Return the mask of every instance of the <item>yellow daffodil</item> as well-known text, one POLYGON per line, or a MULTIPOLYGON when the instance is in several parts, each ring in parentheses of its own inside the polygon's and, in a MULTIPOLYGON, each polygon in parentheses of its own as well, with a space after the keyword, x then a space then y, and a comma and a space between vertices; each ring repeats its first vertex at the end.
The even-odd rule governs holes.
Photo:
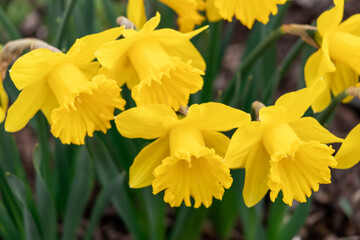
POLYGON ((200 207, 202 203, 208 208, 212 203, 212 198, 221 199, 225 190, 231 186, 232 180, 229 169, 226 165, 223 158, 229 143, 229 139, 219 131, 227 131, 250 121, 250 116, 241 111, 219 103, 206 103, 199 105, 192 105, 185 117, 178 116, 170 107, 162 104, 155 104, 137 107, 121 113, 116 117, 115 123, 120 133, 125 137, 132 138, 158 139, 145 147, 136 157, 130 169, 129 180, 130 188, 140 188, 152 185, 154 195, 165 189, 164 201, 173 206, 179 206, 184 200, 185 206, 191 206, 190 196, 195 200, 194 207, 200 207))
MULTIPOLYGON (((317 24, 320 49, 310 56, 305 66, 305 79, 307 87, 311 85, 318 79, 323 78, 326 82, 326 89, 312 105, 314 112, 320 112, 328 106, 331 100, 331 93, 336 96, 349 87, 356 85, 360 72, 360 14, 354 15, 345 21, 341 23, 343 16, 344 4, 344 0, 334 0, 335 7, 323 13, 318 19, 317 24)), ((348 97, 343 102, 349 102, 352 98, 348 97)))
POLYGON ((178 20, 179 30, 182 32, 188 32, 192 31, 195 27, 195 25, 201 25, 201 23, 206 19, 197 11, 200 9, 204 9, 205 5, 204 1, 198 0, 175 0, 177 1, 171 0, 158 0, 168 6, 176 12, 178 16, 178 20))
POLYGON ((0 77, 0 123, 4 121, 5 117, 5 114, 8 107, 8 96, 3 86, 3 82, 0 77))
POLYGON ((360 150, 359 146, 360 140, 360 124, 354 128, 352 129, 345 139, 335 156, 336 159, 338 163, 336 167, 336 168, 341 169, 345 169, 353 167, 356 164, 360 161, 360 150))
POLYGON ((335 151, 324 143, 343 142, 320 125, 314 118, 308 117, 300 118, 325 87, 324 81, 317 81, 312 87, 286 94, 280 97, 273 106, 261 108, 259 112, 259 121, 253 121, 238 129, 232 137, 225 159, 229 168, 245 168, 245 183, 243 191, 244 200, 247 206, 252 206, 259 202, 270 188, 270 197, 273 202, 281 190, 283 195, 283 201, 291 206, 294 199, 300 202, 305 202, 312 192, 319 190, 319 184, 329 184, 331 175, 329 167, 336 167, 336 160, 331 154, 335 151))
POLYGON ((130 0, 128 1, 127 12, 127 16, 130 21, 139 29, 142 28, 145 23, 147 19, 146 20, 145 6, 144 1, 146 0, 130 0))
MULTIPOLYGON (((178 16, 178 20, 179 30, 185 33, 194 30, 196 25, 200 25, 206 19, 197 10, 205 10, 205 2, 202 0, 176 0, 178 1, 170 0, 158 0, 163 3, 175 11, 178 16)), ((144 0, 129 0, 127 10, 127 15, 128 19, 134 23, 137 28, 142 28, 146 20, 145 7, 144 0)))
POLYGON ((190 41, 191 38, 203 30, 201 29, 190 33, 184 34, 174 30, 168 29, 155 30, 159 23, 160 19, 160 13, 155 17, 148 21, 140 31, 130 30, 124 30, 122 39, 110 42, 100 47, 96 53, 97 58, 104 67, 103 71, 112 78, 117 80, 120 87, 126 82, 127 86, 132 90, 132 97, 138 106, 155 103, 166 104, 177 110, 182 106, 186 106, 189 98, 189 95, 198 91, 202 88, 203 82, 201 75, 204 74, 205 66, 205 62, 200 54, 190 41))
POLYGON ((9 109, 5 124, 6 130, 12 132, 17 131, 24 127, 37 111, 42 110, 51 125, 51 132, 64 143, 83 144, 86 134, 92 136, 93 132, 99 130, 105 132, 110 126, 109 121, 114 118, 113 113, 115 108, 122 109, 125 103, 120 94, 120 89, 115 81, 107 78, 103 75, 96 75, 100 67, 99 62, 93 62, 95 50, 101 45, 120 36, 123 28, 115 28, 101 33, 86 36, 77 40, 67 53, 53 52, 47 49, 36 49, 19 58, 14 64, 10 72, 11 78, 17 88, 21 91, 17 99, 9 109))
POLYGON ((269 20, 269 15, 271 14, 276 15, 278 10, 277 4, 283 4, 288 0, 250 0, 252 1, 246 0, 210 0, 214 2, 214 6, 218 11, 221 17, 226 20, 231 22, 234 16, 239 20, 240 20, 242 24, 251 29, 256 20, 262 23, 266 24, 269 20))

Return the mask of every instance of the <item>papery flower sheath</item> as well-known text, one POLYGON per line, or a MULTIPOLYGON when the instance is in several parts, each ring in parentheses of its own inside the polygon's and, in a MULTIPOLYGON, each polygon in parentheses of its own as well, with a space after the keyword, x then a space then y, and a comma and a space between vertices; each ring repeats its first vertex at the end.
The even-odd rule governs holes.
POLYGON ((202 203, 206 208, 212 204, 212 198, 221 199, 225 189, 229 188, 232 183, 230 171, 223 159, 230 139, 218 131, 227 131, 250 121, 250 116, 246 113, 219 103, 205 103, 200 105, 192 105, 189 109, 186 117, 179 116, 168 106, 161 104, 155 104, 136 107, 123 112, 117 116, 115 122, 118 130, 124 137, 133 138, 158 139, 141 150, 130 167, 129 180, 130 188, 140 188, 152 185, 154 195, 165 189, 164 201, 173 206, 179 206, 184 200, 185 206, 191 206, 190 196, 195 200, 194 207, 200 207, 202 203))
MULTIPOLYGON (((335 7, 321 14, 317 21, 318 35, 317 39, 320 46, 320 49, 310 56, 305 66, 305 80, 307 86, 311 86, 317 79, 322 78, 326 81, 326 89, 312 105, 313 111, 319 112, 326 108, 330 103, 331 99, 331 93, 335 96, 339 94, 346 89, 357 84, 360 72, 360 14, 354 15, 343 22, 344 0, 334 0, 335 7)), ((353 97, 347 97, 343 102, 349 102, 353 97)))
POLYGON ((240 20, 242 24, 251 29, 253 25, 256 20, 262 23, 266 24, 269 20, 270 14, 276 15, 278 11, 277 5, 286 3, 287 0, 250 0, 252 1, 246 0, 210 0, 214 2, 214 6, 218 11, 220 16, 224 19, 231 22, 234 16, 236 19, 240 20))
POLYGON ((123 32, 124 38, 122 39, 110 42, 100 47, 96 53, 97 58, 104 67, 102 71, 112 78, 118 81, 119 86, 123 85, 125 82, 131 91, 132 97, 138 106, 157 103, 166 104, 177 110, 182 106, 186 106, 189 98, 189 95, 198 91, 202 88, 203 82, 201 75, 204 75, 205 66, 205 62, 200 54, 190 41, 191 38, 203 30, 201 29, 190 33, 184 34, 174 30, 168 29, 155 30, 159 23, 160 19, 160 13, 155 17, 148 21, 140 31, 128 29, 123 32))
POLYGON ((105 132, 111 126, 109 121, 114 119, 114 108, 122 109, 125 103, 120 94, 121 90, 115 80, 108 79, 105 75, 96 75, 100 67, 99 62, 94 62, 96 49, 101 45, 120 36, 123 28, 115 28, 100 33, 87 36, 77 40, 67 53, 53 52, 47 49, 36 49, 20 57, 14 64, 10 71, 11 78, 17 88, 21 91, 17 99, 9 109, 5 124, 5 130, 12 132, 22 129, 38 110, 42 110, 51 125, 51 132, 64 143, 83 144, 86 135, 92 136, 94 131, 100 131, 105 132))
POLYGON ((336 137, 323 127, 313 117, 301 117, 325 87, 325 83, 321 80, 310 87, 283 95, 276 102, 274 106, 260 108, 259 120, 248 123, 237 130, 232 137, 225 160, 229 168, 245 168, 245 182, 243 192, 244 200, 247 206, 251 207, 260 201, 270 188, 270 199, 274 202, 280 190, 282 193, 284 202, 291 206, 294 199, 300 202, 305 202, 307 197, 319 189, 319 184, 330 184, 331 173, 329 167, 336 167, 336 160, 331 154, 335 151, 324 143, 343 142, 341 138, 336 137))

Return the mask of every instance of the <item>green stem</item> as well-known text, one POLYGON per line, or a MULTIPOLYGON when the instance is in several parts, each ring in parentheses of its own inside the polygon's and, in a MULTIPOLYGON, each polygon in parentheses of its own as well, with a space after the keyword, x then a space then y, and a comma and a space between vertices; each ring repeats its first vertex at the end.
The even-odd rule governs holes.
POLYGON ((62 18, 59 29, 58 30, 56 34, 56 37, 54 42, 54 46, 58 48, 60 47, 61 40, 62 40, 65 28, 71 13, 74 8, 75 4, 78 1, 76 0, 69 0, 64 12, 62 18))
POLYGON ((337 106, 340 103, 348 96, 349 96, 345 90, 334 98, 332 100, 329 106, 322 112, 318 115, 317 119, 319 123, 323 125, 324 124, 329 120, 337 106))
POLYGON ((278 39, 285 34, 284 33, 283 31, 282 26, 281 26, 275 30, 268 35, 266 39, 259 44, 245 59, 239 67, 237 72, 231 80, 224 93, 223 103, 228 103, 233 93, 234 87, 236 84, 236 78, 235 76, 240 73, 242 75, 244 75, 244 72, 250 68, 256 61, 265 51, 268 48, 278 39))
POLYGON ((284 75, 287 71, 291 64, 295 59, 298 55, 303 47, 305 46, 305 42, 300 39, 299 39, 291 50, 286 56, 281 65, 280 65, 275 73, 271 79, 270 83, 272 86, 267 87, 266 90, 264 97, 264 102, 267 104, 271 104, 268 102, 273 99, 275 92, 280 83, 280 82, 284 75))
POLYGON ((22 37, 14 25, 8 17, 7 15, 4 11, 2 7, 0 7, 0 21, 7 30, 11 36, 12 39, 18 39, 22 37))
POLYGON ((211 30, 209 47, 210 51, 207 57, 207 67, 206 74, 204 78, 204 85, 202 91, 202 97, 201 102, 207 102, 212 100, 213 89, 214 81, 218 72, 219 68, 218 61, 219 63, 220 46, 220 42, 219 38, 221 37, 222 26, 222 22, 218 22, 212 23, 210 28, 211 30))
POLYGON ((106 14, 107 16, 111 27, 116 27, 116 17, 117 17, 115 13, 114 8, 109 0, 102 0, 106 14))

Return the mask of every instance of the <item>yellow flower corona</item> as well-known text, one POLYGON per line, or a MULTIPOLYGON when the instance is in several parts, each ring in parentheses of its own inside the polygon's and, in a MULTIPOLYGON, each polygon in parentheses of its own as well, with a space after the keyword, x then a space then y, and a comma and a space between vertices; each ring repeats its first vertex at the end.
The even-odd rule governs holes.
POLYGON ((203 30, 201 29, 190 33, 184 34, 174 30, 168 29, 155 30, 160 21, 160 13, 155 17, 148 21, 140 31, 130 30, 124 30, 122 39, 110 42, 100 47, 96 53, 97 58, 104 67, 103 72, 112 78, 117 80, 120 86, 126 82, 127 86, 132 90, 132 97, 138 106, 157 103, 162 104, 166 104, 177 110, 182 106, 186 106, 190 95, 198 91, 202 88, 203 82, 201 75, 204 75, 205 66, 205 62, 200 54, 190 41, 191 38, 203 30))
POLYGON ((189 109, 187 116, 179 118, 174 111, 168 106, 160 104, 155 104, 137 107, 121 113, 117 116, 115 122, 118 130, 124 137, 133 138, 158 139, 143 149, 136 157, 130 169, 129 183, 131 188, 139 188, 152 185, 154 195, 165 189, 164 201, 173 206, 180 206, 183 201, 186 206, 191 206, 191 197, 195 200, 194 207, 200 207, 202 203, 206 207, 211 206, 213 197, 221 200, 224 193, 224 189, 228 189, 232 183, 230 171, 223 159, 230 139, 217 131, 227 131, 240 126, 250 121, 250 116, 246 113, 219 103, 205 103, 200 105, 192 105, 189 109))
POLYGON ((276 15, 278 10, 277 4, 285 4, 287 0, 250 0, 252 1, 246 0, 210 0, 214 2, 214 6, 218 11, 220 16, 224 19, 231 22, 234 16, 239 20, 240 20, 242 24, 251 29, 256 20, 262 23, 266 24, 269 20, 270 14, 276 15))
POLYGON ((280 190, 283 195, 283 201, 291 206, 294 199, 300 202, 305 202, 312 192, 319 190, 319 184, 329 184, 331 175, 329 167, 336 167, 336 160, 331 154, 335 151, 324 143, 339 142, 344 141, 332 134, 318 123, 314 118, 308 117, 300 118, 325 87, 325 83, 321 80, 315 83, 312 87, 286 94, 279 98, 273 106, 261 108, 259 114, 260 121, 256 121, 248 123, 237 130, 232 137, 225 159, 229 168, 245 168, 245 183, 243 191, 244 200, 247 206, 251 207, 260 201, 270 188, 270 199, 274 202, 280 190))
MULTIPOLYGON (((346 89, 357 84, 360 71, 360 14, 354 15, 345 21, 341 23, 343 17, 344 5, 344 0, 334 0, 335 7, 323 13, 318 19, 317 24, 319 39, 320 49, 310 56, 305 66, 305 80, 307 86, 311 86, 318 78, 323 78, 326 82, 326 89, 312 105, 313 111, 319 112, 326 108, 330 103, 331 99, 331 93, 336 96, 346 89)), ((343 102, 348 102, 353 98, 347 97, 343 102)))
POLYGON ((96 75, 100 67, 99 62, 93 62, 95 57, 94 52, 101 45, 120 36, 123 28, 115 28, 104 32, 87 36, 77 40, 67 53, 53 52, 47 49, 36 49, 19 58, 14 64, 10 72, 11 78, 17 88, 21 91, 17 99, 9 109, 5 124, 5 130, 12 132, 17 131, 24 127, 37 111, 42 110, 51 125, 51 132, 65 144, 84 144, 84 139, 86 135, 92 136, 93 132, 99 130, 105 132, 111 126, 109 121, 114 118, 113 113, 115 108, 123 109, 125 102, 120 95, 121 90, 115 81, 107 78, 103 75, 96 75))

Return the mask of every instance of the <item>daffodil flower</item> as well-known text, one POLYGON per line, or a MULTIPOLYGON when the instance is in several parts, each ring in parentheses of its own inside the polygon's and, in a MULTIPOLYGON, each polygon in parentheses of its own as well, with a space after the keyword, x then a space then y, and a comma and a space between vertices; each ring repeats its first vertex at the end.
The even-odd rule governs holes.
POLYGON ((154 195, 165 189, 164 200, 172 206, 179 206, 184 200, 185 206, 191 206, 190 196, 195 200, 194 208, 200 207, 202 203, 206 208, 212 204, 212 198, 221 199, 224 193, 224 188, 227 189, 233 184, 229 169, 224 161, 223 157, 227 149, 229 141, 228 137, 217 131, 227 131, 250 121, 250 116, 246 113, 219 103, 205 103, 200 105, 192 105, 185 117, 177 116, 175 112, 168 106, 160 104, 147 105, 133 108, 119 114, 115 121, 118 130, 124 137, 133 138, 158 139, 142 149, 136 157, 130 169, 129 180, 130 188, 140 188, 152 185, 154 195))
POLYGON ((201 32, 204 28, 190 33, 184 34, 174 30, 168 29, 155 30, 160 21, 160 13, 155 17, 148 21, 140 31, 128 29, 123 32, 124 38, 119 40, 113 41, 106 44, 99 48, 96 53, 97 58, 104 67, 102 71, 112 78, 118 81, 119 86, 123 85, 125 82, 131 91, 132 97, 138 106, 157 103, 166 104, 177 110, 182 106, 186 106, 190 95, 198 91, 202 88, 203 82, 201 75, 204 75, 205 66, 205 62, 200 54, 190 41, 191 38, 201 32))
POLYGON ((141 29, 145 23, 147 19, 146 18, 145 5, 144 1, 146 0, 130 0, 128 1, 127 10, 127 18, 139 29, 141 29))
MULTIPOLYGON (((331 92, 335 97, 349 87, 354 86, 358 83, 358 77, 360 73, 360 14, 354 15, 345 21, 341 22, 343 18, 344 4, 344 0, 334 0, 335 7, 321 14, 317 21, 318 35, 318 41, 320 45, 320 49, 310 56, 305 66, 305 80, 307 86, 311 86, 317 79, 322 78, 326 81, 326 89, 312 105, 313 111, 319 112, 326 108, 330 103, 331 99, 331 92)), ((343 102, 349 102, 353 97, 347 97, 343 102)))
POLYGON ((51 132, 64 143, 83 144, 86 134, 92 136, 93 132, 99 130, 105 132, 110 126, 110 122, 114 117, 113 113, 115 108, 123 109, 125 103, 120 94, 121 90, 115 81, 107 78, 103 75, 96 75, 100 67, 99 63, 94 61, 96 49, 103 44, 120 36, 123 28, 116 28, 99 33, 87 36, 77 40, 67 53, 55 52, 43 48, 34 50, 20 57, 14 64, 10 71, 11 78, 17 88, 21 91, 17 99, 9 109, 5 124, 5 130, 12 132, 22 129, 33 116, 41 109, 51 125, 51 132))
POLYGON ((284 4, 288 0, 250 0, 252 1, 246 0, 211 0, 218 11, 220 16, 230 22, 231 22, 234 16, 239 20, 240 20, 242 24, 251 29, 253 25, 256 20, 262 23, 266 24, 269 20, 269 15, 271 14, 276 15, 278 10, 277 4, 284 4))
POLYGON ((232 137, 225 159, 229 168, 245 168, 245 181, 243 195, 246 205, 250 207, 259 202, 270 188, 270 198, 274 202, 280 190, 283 195, 283 201, 291 206, 294 199, 300 202, 305 202, 307 197, 319 189, 319 184, 329 184, 331 175, 329 167, 336 167, 336 160, 331 154, 335 151, 324 143, 343 142, 341 138, 336 137, 318 123, 313 117, 301 117, 325 87, 325 83, 321 80, 310 87, 283 95, 276 102, 274 106, 260 108, 259 120, 248 123, 237 130, 232 137))

